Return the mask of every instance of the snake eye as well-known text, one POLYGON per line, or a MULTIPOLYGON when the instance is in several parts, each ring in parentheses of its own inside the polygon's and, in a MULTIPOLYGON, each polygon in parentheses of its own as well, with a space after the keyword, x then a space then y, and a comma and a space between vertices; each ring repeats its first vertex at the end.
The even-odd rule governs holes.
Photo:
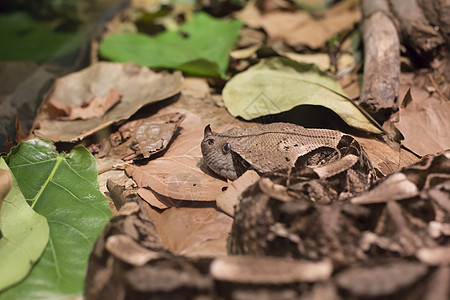
POLYGON ((223 146, 223 150, 224 154, 228 153, 230 150, 230 144, 228 143, 224 143, 223 146))

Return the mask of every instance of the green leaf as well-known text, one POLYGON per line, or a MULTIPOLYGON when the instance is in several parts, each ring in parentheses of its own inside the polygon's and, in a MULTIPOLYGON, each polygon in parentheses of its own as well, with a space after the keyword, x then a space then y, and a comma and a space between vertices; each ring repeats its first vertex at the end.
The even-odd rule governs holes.
POLYGON ((52 57, 56 57, 68 54, 76 50, 82 42, 82 35, 74 33, 59 32, 55 32, 40 24, 35 21, 28 15, 22 12, 5 15, 0 17, 0 59, 9 61, 24 60, 39 62, 44 62, 52 57))
POLYGON ((274 57, 262 61, 256 65, 243 72, 236 75, 226 84, 223 90, 223 97, 224 103, 230 113, 234 116, 240 116, 247 120, 263 116, 287 111, 299 105, 320 105, 332 110, 336 113, 349 125, 359 129, 380 134, 380 130, 376 127, 344 96, 344 92, 338 83, 333 80, 326 72, 320 71, 318 67, 312 64, 299 63, 286 58, 274 57))
POLYGON ((237 41, 242 23, 238 20, 223 21, 214 18, 205 13, 197 13, 190 21, 180 26, 179 31, 166 31, 155 37, 151 37, 144 34, 118 34, 107 37, 100 45, 100 52, 103 57, 118 62, 132 62, 149 67, 155 67, 177 69, 190 74, 200 76, 217 76, 226 77, 225 73, 228 66, 228 55, 237 41))
MULTIPOLYGON (((21 192, 16 179, 12 175, 12 188, 4 199, 3 204, 0 210, 0 228, 1 232, 0 239, 0 291, 24 279, 34 264, 42 254, 49 240, 49 227, 45 218, 31 209, 21 192)), ((10 173, 10 170, 4 159, 0 157, 0 168, 10 173)))
POLYGON ((50 228, 50 235, 49 242, 42 257, 32 270, 26 280, 0 294, 0 299, 43 299, 66 298, 81 294, 83 290, 83 285, 90 251, 96 239, 111 216, 107 200, 101 193, 98 188, 96 163, 94 158, 84 147, 76 146, 70 154, 59 154, 55 152, 50 142, 36 139, 20 143, 5 159, 17 181, 23 194, 34 210, 46 217, 50 228))

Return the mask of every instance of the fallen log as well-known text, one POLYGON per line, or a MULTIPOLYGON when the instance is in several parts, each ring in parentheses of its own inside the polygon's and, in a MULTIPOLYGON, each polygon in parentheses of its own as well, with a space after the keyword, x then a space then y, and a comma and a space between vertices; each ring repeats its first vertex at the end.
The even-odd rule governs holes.
POLYGON ((362 8, 364 20, 362 29, 364 45, 364 77, 359 104, 374 117, 377 121, 381 123, 388 119, 391 114, 398 110, 398 91, 400 68, 400 44, 398 34, 390 13, 387 1, 383 0, 367 1, 362 1, 362 8))

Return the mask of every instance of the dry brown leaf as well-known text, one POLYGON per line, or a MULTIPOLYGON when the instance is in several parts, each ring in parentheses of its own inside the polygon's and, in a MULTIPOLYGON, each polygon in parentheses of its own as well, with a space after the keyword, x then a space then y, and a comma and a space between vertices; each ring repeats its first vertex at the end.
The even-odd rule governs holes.
POLYGON ((34 132, 37 136, 55 141, 63 141, 72 142, 83 138, 115 122, 128 118, 143 106, 155 102, 168 98, 180 92, 182 81, 182 76, 180 72, 168 73, 156 73, 144 67, 129 63, 125 64, 105 62, 100 62, 78 72, 73 73, 56 80, 51 93, 47 95, 36 118, 34 125, 34 132), (73 107, 80 106, 88 99, 105 96, 113 88, 120 90, 123 94, 121 101, 100 118, 95 118, 87 120, 72 120, 64 121, 51 119, 48 113, 42 108, 50 102, 57 106, 68 105, 73 107))
POLYGON ((313 21, 312 17, 305 11, 288 12, 284 11, 277 12, 272 12, 261 17, 261 25, 267 33, 271 40, 282 40, 286 41, 291 35, 295 35, 297 30, 302 27, 313 21))
POLYGON ((229 215, 232 216, 234 215, 234 206, 239 202, 239 197, 244 190, 248 187, 256 182, 260 177, 256 171, 252 170, 248 170, 240 177, 236 180, 229 183, 228 189, 222 194, 218 196, 216 200, 217 206, 229 215))
POLYGON ((175 254, 189 256, 194 256, 213 257, 227 254, 226 245, 226 240, 230 232, 233 219, 225 214, 218 211, 213 208, 177 208, 173 207, 166 210, 157 217, 152 219, 156 227, 158 234, 164 246, 170 250, 175 254))
POLYGON ((0 170, 0 208, 1 210, 2 203, 4 198, 6 197, 10 190, 12 186, 12 178, 9 172, 5 170, 1 169, 0 170))
POLYGON ((109 110, 120 101, 123 95, 121 91, 115 88, 111 88, 106 96, 100 96, 92 98, 85 102, 80 106, 71 106, 67 104, 61 104, 49 102, 45 108, 50 116, 61 120, 73 120, 80 119, 84 120, 101 117, 109 110))
POLYGON ((182 85, 182 92, 183 96, 188 97, 200 98, 202 99, 210 96, 209 86, 206 80, 201 78, 185 78, 182 85))
POLYGON ((411 91, 412 101, 405 108, 401 107, 399 112, 400 116, 399 121, 396 125, 404 137, 403 145, 415 153, 421 156, 428 154, 433 154, 450 148, 450 102, 429 96, 425 91, 412 87, 411 91))
POLYGON ((166 148, 185 116, 181 113, 175 112, 176 113, 160 114, 145 118, 132 121, 125 124, 120 127, 117 132, 112 133, 109 138, 101 142, 100 149, 97 151, 100 158, 106 156, 114 158, 119 158, 125 160, 135 160, 141 158, 147 158, 166 149, 166 148))
POLYGON ((195 78, 188 78, 183 79, 181 97, 174 103, 161 109, 158 114, 168 113, 176 111, 188 110, 200 117, 204 128, 204 125, 209 124, 215 128, 230 124, 244 128, 255 125, 255 123, 242 121, 230 115, 226 109, 220 104, 222 95, 210 94, 208 84, 205 79, 195 78))
POLYGON ((256 28, 261 26, 262 25, 261 18, 261 14, 255 4, 255 1, 249 1, 245 7, 241 10, 235 13, 236 18, 240 19, 242 21, 247 25, 250 27, 256 28))
POLYGON ((144 188, 139 188, 137 192, 141 198, 153 207, 155 207, 162 210, 174 206, 170 198, 159 195, 154 192, 150 189, 144 188))
POLYGON ((367 153, 375 169, 381 174, 385 176, 399 169, 400 168, 416 162, 419 160, 417 157, 404 149, 396 150, 384 143, 375 139, 371 139, 359 137, 355 137, 362 146, 367 153))
POLYGON ((180 134, 162 157, 151 161, 147 165, 141 166, 131 165, 126 168, 127 174, 133 178, 139 187, 144 187, 149 188, 159 194, 173 199, 195 201, 214 201, 227 184, 223 181, 206 173, 207 169, 203 166, 200 145, 203 135, 204 126, 199 117, 188 111, 177 110, 187 115, 180 125, 182 127, 180 134))
POLYGON ((311 15, 304 11, 289 12, 285 11, 280 11, 268 13, 263 16, 261 14, 252 2, 251 2, 241 11, 236 14, 237 18, 241 19, 243 22, 252 27, 263 27, 272 41, 282 40, 294 47, 305 45, 311 48, 320 48, 333 36, 342 31, 352 29, 354 25, 361 20, 361 13, 356 1, 350 0, 341 2, 327 10, 321 19, 312 18, 311 15))

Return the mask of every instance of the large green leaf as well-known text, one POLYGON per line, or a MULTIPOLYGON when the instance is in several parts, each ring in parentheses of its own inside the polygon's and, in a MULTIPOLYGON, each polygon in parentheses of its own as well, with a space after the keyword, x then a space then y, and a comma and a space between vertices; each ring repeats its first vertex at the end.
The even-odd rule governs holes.
POLYGON ((46 217, 50 228, 50 235, 49 242, 42 257, 32 270, 30 274, 23 282, 0 294, 0 299, 54 299, 66 298, 82 293, 84 280, 90 251, 96 239, 111 216, 107 200, 100 192, 98 188, 96 163, 94 157, 84 148, 78 145, 70 154, 59 154, 54 151, 50 142, 36 139, 18 144, 5 159, 19 184, 21 191, 34 210, 46 217))
POLYGON ((190 21, 182 25, 178 31, 166 31, 155 37, 151 37, 144 34, 118 34, 107 37, 100 45, 100 52, 103 57, 118 62, 132 62, 149 67, 157 67, 177 69, 190 74, 200 76, 224 76, 228 66, 228 55, 237 41, 242 23, 237 20, 222 21, 214 18, 205 13, 197 13, 190 21))
POLYGON ((263 61, 245 71, 234 76, 226 85, 223 91, 224 105, 233 116, 240 116, 247 120, 263 116, 287 111, 299 105, 320 105, 332 110, 336 113, 348 124, 356 128, 375 133, 380 133, 380 130, 376 127, 345 97, 345 93, 337 82, 325 72, 320 71, 318 67, 312 64, 299 63, 286 58, 274 57, 263 61))
POLYGON ((74 33, 59 32, 55 32, 36 22, 28 15, 22 12, 18 12, 13 14, 5 15, 0 17, 0 59, 13 61, 20 60, 26 60, 38 62, 43 62, 53 57, 64 55, 72 52, 78 48, 82 40, 82 35, 74 33))
MULTIPOLYGON (((22 280, 29 272, 33 265, 41 255, 47 245, 49 238, 49 227, 45 218, 33 210, 27 203, 22 193, 14 176, 12 176, 12 185, 11 189, 3 201, 3 204, 0 210, 0 228, 1 232, 0 239, 0 291, 22 280)), ((0 168, 10 173, 11 172, 4 159, 0 157, 0 168)))

